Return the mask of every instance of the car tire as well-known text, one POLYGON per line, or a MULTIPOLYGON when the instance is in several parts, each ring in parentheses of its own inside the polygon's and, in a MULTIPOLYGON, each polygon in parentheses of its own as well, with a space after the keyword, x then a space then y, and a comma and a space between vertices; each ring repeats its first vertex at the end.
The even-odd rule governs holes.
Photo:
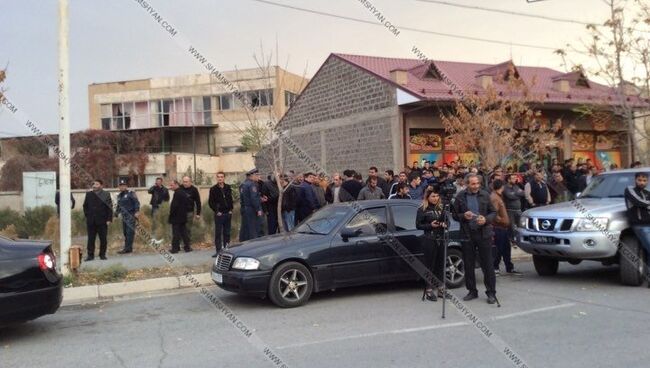
POLYGON ((625 285, 634 286, 640 286, 643 282, 646 264, 646 256, 645 252, 640 245, 638 239, 634 236, 626 236, 621 241, 621 250, 619 250, 620 275, 621 283, 625 285), (639 262, 632 262, 635 258, 639 262), (630 256, 623 256, 624 253, 630 256))
POLYGON ((461 250, 457 248, 448 248, 447 253, 447 257, 445 270, 446 284, 448 288, 452 289, 460 287, 464 285, 465 277, 465 267, 463 259, 463 254, 461 250))
POLYGON ((273 273, 268 288, 268 294, 271 301, 276 305, 280 307, 287 308, 297 307, 305 304, 309 299, 313 290, 313 278, 309 270, 303 264, 296 262, 287 262, 278 266, 273 273))
POLYGON ((559 265, 559 261, 556 259, 537 255, 533 255, 533 261, 536 272, 541 276, 552 276, 557 274, 558 269, 559 265))

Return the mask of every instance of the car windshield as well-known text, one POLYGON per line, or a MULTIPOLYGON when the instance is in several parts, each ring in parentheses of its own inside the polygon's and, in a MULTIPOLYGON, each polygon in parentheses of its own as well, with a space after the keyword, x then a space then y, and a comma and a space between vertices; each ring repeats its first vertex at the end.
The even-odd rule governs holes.
POLYGON ((314 234, 325 235, 330 233, 341 221, 349 211, 349 209, 340 207, 329 206, 319 210, 294 229, 295 233, 314 234))
POLYGON ((619 174, 608 174, 594 177, 591 182, 581 194, 579 198, 620 198, 624 197, 625 188, 629 186, 633 186, 635 182, 634 173, 621 173, 619 174))

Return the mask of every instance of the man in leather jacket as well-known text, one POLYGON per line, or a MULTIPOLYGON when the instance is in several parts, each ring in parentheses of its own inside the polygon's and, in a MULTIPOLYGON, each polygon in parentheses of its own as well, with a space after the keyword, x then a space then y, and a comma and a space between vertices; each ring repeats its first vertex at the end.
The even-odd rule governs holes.
POLYGON ((480 263, 483 274, 489 304, 497 303, 496 294, 496 281, 491 246, 493 234, 492 224, 496 216, 496 212, 487 191, 481 189, 481 180, 477 174, 469 174, 466 178, 468 188, 458 193, 453 204, 453 218, 460 222, 462 233, 467 240, 463 244, 463 256, 466 267, 465 285, 469 292, 462 300, 467 301, 478 298, 478 293, 473 265, 475 264, 475 250, 478 249, 480 263))

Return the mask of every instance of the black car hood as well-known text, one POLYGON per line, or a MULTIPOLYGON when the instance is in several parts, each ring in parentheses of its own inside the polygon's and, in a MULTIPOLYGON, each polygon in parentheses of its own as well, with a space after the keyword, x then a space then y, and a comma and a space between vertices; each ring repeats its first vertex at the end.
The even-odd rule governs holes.
POLYGON ((231 247, 225 252, 232 254, 236 257, 241 256, 258 257, 274 253, 279 250, 288 250, 291 248, 302 247, 311 243, 321 243, 328 240, 329 236, 327 235, 292 233, 287 233, 283 234, 277 234, 258 238, 246 241, 237 245, 231 247))

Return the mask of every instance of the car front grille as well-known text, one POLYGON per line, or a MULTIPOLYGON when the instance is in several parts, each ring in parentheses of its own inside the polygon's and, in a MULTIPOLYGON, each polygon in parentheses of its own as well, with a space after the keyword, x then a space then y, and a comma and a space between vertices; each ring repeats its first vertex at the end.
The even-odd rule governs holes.
POLYGON ((532 231, 539 232, 567 232, 571 230, 574 221, 573 219, 541 218, 543 217, 538 218, 528 218, 527 225, 527 229, 532 231))
POLYGON ((570 231, 573 223, 573 219, 564 219, 562 223, 560 229, 560 231, 570 231))
POLYGON ((216 265, 216 269, 220 271, 228 271, 230 267, 232 260, 232 255, 226 254, 220 254, 217 259, 216 265))

